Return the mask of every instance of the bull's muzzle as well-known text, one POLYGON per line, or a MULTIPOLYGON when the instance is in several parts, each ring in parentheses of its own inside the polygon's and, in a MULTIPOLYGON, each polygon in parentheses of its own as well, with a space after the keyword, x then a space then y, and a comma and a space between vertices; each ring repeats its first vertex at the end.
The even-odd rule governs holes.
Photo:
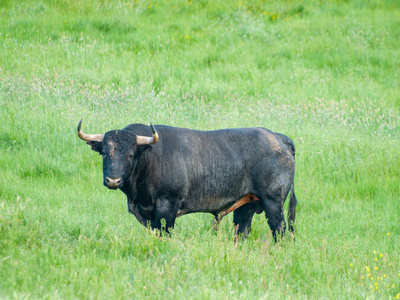
POLYGON ((106 177, 104 181, 106 187, 108 187, 110 189, 116 189, 121 187, 122 185, 122 179, 120 178, 114 178, 106 177))

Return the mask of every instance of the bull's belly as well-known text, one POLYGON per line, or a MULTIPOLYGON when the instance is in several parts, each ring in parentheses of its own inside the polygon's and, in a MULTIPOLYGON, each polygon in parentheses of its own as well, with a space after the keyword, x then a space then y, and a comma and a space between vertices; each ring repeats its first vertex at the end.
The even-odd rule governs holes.
POLYGON ((186 202, 190 203, 184 203, 183 207, 178 210, 177 216, 181 216, 186 214, 198 212, 218 213, 223 210, 232 205, 238 200, 238 197, 228 196, 230 197, 202 197, 199 199, 191 199, 186 202))

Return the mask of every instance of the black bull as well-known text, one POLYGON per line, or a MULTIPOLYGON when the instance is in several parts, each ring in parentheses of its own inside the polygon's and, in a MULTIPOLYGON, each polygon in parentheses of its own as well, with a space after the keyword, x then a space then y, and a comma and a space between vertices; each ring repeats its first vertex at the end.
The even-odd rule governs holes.
POLYGON ((213 213, 217 222, 225 215, 234 210, 235 231, 245 237, 249 234, 254 213, 264 211, 275 240, 277 234, 284 234, 286 224, 283 212, 284 203, 290 191, 290 199, 288 216, 289 230, 293 231, 297 200, 294 192, 295 158, 295 148, 293 143, 287 136, 262 128, 227 129, 211 131, 200 131, 160 125, 148 126, 141 124, 131 124, 120 130, 113 130, 103 134, 86 134, 81 132, 81 121, 78 127, 78 136, 103 156, 103 165, 104 185, 111 189, 119 189, 126 194, 128 210, 136 216, 140 223, 146 226, 150 224, 153 229, 161 229, 164 218, 166 231, 174 227, 175 218, 189 213, 202 212, 213 213))

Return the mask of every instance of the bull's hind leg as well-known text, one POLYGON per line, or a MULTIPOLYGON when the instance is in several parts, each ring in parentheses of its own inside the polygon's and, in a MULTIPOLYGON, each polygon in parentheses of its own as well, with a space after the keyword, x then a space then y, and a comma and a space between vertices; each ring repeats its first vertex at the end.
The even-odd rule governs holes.
POLYGON ((256 204, 254 203, 249 203, 240 207, 234 211, 233 224, 234 222, 235 230, 235 241, 239 238, 246 239, 249 234, 251 230, 251 225, 253 216, 256 211, 256 204))
POLYGON ((212 222, 212 227, 211 229, 216 231, 220 228, 219 227, 222 217, 218 214, 214 214, 214 218, 212 222))
POLYGON ((294 224, 296 215, 296 211, 297 199, 294 190, 294 186, 292 185, 291 189, 289 207, 288 216, 288 220, 289 228, 290 232, 294 233, 295 229, 294 228, 294 224))
POLYGON ((259 196, 260 201, 265 213, 266 218, 271 229, 274 240, 277 241, 278 236, 282 237, 285 233, 286 225, 283 209, 284 203, 289 193, 291 186, 292 179, 290 174, 288 175, 284 173, 276 177, 263 186, 259 196))
POLYGON ((290 185, 286 184, 278 188, 275 183, 275 188, 271 189, 271 186, 268 190, 266 194, 265 192, 260 198, 260 200, 275 241, 276 241, 278 236, 282 237, 284 235, 286 227, 286 222, 284 217, 283 206, 288 194, 290 189, 290 185))
POLYGON ((277 236, 284 236, 286 225, 283 210, 283 203, 282 199, 276 199, 268 197, 261 200, 270 229, 271 229, 274 240, 277 241, 277 236))

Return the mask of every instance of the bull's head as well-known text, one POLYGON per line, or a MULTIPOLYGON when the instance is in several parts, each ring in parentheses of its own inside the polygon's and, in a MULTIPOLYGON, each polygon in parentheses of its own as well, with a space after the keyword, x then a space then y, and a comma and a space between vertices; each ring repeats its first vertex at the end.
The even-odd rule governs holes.
POLYGON ((124 184, 131 174, 137 165, 137 159, 146 149, 151 149, 151 145, 157 143, 158 139, 159 139, 158 134, 153 125, 151 124, 152 133, 153 133, 152 137, 140 136, 132 132, 124 130, 116 130, 110 131, 104 134, 86 134, 81 131, 81 126, 82 120, 80 120, 77 130, 79 138, 87 142, 93 150, 100 153, 103 157, 103 184, 110 189, 122 188, 124 184))

